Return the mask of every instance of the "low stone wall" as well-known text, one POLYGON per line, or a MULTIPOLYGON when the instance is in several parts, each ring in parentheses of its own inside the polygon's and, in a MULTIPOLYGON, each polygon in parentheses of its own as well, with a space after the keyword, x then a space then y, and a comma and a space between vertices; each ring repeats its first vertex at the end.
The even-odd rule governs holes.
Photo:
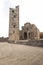
POLYGON ((0 40, 0 42, 8 42, 8 38, 5 38, 1 37, 0 40))
POLYGON ((15 43, 20 44, 21 44, 33 46, 43 47, 43 40, 20 40, 15 43))
POLYGON ((30 40, 32 41, 28 41, 27 44, 28 45, 36 46, 43 47, 43 40, 30 40))
POLYGON ((28 42, 28 40, 19 40, 15 42, 18 44, 27 44, 28 42))

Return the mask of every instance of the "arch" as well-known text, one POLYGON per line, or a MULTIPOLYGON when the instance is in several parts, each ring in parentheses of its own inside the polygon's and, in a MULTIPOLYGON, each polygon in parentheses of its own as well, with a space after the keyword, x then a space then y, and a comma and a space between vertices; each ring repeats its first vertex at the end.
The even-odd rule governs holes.
POLYGON ((28 33, 24 32, 24 39, 27 39, 27 34, 28 33))

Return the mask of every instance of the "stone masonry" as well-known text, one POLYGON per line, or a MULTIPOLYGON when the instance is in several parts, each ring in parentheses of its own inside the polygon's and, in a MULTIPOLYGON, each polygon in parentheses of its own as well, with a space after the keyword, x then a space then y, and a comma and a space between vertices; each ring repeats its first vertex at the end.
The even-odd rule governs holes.
POLYGON ((17 7, 15 9, 11 8, 10 7, 9 19, 9 41, 12 41, 19 40, 19 6, 15 6, 17 7))

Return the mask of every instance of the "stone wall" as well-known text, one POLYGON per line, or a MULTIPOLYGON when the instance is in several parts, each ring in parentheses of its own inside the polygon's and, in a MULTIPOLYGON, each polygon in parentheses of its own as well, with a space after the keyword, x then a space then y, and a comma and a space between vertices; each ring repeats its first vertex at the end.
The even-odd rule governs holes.
POLYGON ((20 40, 15 43, 23 45, 21 44, 26 45, 34 46, 43 47, 43 40, 20 40))

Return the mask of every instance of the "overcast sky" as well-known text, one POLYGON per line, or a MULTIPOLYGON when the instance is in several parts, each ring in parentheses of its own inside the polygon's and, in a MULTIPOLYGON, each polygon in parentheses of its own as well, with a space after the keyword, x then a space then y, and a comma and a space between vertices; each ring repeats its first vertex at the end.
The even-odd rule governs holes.
POLYGON ((20 17, 19 20, 20 23, 19 26, 20 24, 19 28, 20 26, 20 30, 22 25, 23 27, 24 23, 29 22, 34 24, 38 27, 40 31, 43 31, 43 0, 1 0, 0 3, 0 36, 3 37, 1 36, 7 37, 8 36, 9 28, 9 9, 10 7, 15 8, 15 6, 19 5, 20 7, 19 11, 20 9, 19 14, 20 12, 19 17, 20 17))

